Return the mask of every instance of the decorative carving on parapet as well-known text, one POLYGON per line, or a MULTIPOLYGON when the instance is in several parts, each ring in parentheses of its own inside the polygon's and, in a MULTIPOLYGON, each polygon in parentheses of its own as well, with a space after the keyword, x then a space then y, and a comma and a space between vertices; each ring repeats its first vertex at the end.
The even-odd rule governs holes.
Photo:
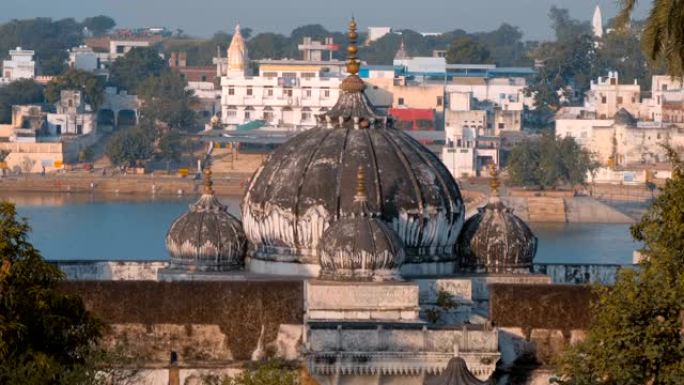
POLYGON ((483 381, 479 380, 468 368, 465 360, 460 357, 452 357, 449 362, 446 369, 437 377, 425 380, 424 385, 488 385, 493 383, 490 379, 483 381))

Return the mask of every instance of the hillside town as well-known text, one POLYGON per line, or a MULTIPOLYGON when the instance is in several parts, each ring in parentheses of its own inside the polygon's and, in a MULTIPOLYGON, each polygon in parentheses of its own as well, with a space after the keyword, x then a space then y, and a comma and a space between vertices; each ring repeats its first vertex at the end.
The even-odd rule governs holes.
POLYGON ((369 23, 374 15, 360 13, 345 20, 346 31, 331 31, 318 24, 298 26, 289 35, 253 30, 237 22, 204 39, 170 27, 120 28, 109 15, 76 19, 13 19, 0 27, 0 384, 155 385, 613 385, 623 384, 674 385, 684 383, 684 102, 682 33, 681 0, 669 7, 655 1, 646 20, 634 20, 634 2, 620 3, 618 13, 607 19, 598 4, 576 20, 567 9, 551 6, 548 14, 554 40, 523 40, 522 29, 505 23, 491 32, 423 32, 369 23))

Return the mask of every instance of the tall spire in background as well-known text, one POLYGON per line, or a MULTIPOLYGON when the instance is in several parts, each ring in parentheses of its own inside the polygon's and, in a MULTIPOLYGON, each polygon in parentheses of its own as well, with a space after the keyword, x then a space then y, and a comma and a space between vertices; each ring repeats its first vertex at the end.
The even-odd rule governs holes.
POLYGON ((228 74, 232 73, 235 74, 244 74, 247 68, 248 58, 248 53, 245 41, 241 33, 240 24, 236 24, 234 33, 229 47, 227 53, 228 62, 227 69, 228 74))
POLYGON ((407 52, 405 48, 405 45, 404 38, 402 37, 399 49, 395 55, 394 59, 397 60, 404 60, 409 59, 408 53, 407 52))
POLYGON ((593 33, 596 38, 602 38, 603 36, 603 30, 602 15, 601 10, 599 5, 597 3, 594 13, 593 17, 592 22, 593 33))

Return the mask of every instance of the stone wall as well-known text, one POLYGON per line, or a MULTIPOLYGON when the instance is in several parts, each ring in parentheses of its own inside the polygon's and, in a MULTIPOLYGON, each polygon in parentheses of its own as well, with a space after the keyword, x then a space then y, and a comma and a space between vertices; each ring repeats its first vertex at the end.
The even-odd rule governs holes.
POLYGON ((624 268, 636 268, 636 265, 600 264, 556 264, 548 263, 546 264, 536 264, 532 267, 535 273, 549 276, 552 282, 558 284, 584 284, 599 283, 609 285, 613 285, 619 271, 624 268))
MULTIPOLYGON (((154 363, 167 364, 170 351, 175 351, 179 354, 181 362, 226 362, 250 360, 257 347, 263 352, 281 350, 288 347, 277 346, 287 325, 303 325, 303 289, 301 281, 211 282, 94 281, 69 281, 62 283, 61 289, 68 293, 80 295, 91 312, 111 326, 104 341, 111 347, 120 346, 131 356, 147 364, 154 363)), ((295 336, 291 344, 296 344, 299 337, 295 336)))
POLYGON ((503 368, 527 367, 532 368, 541 365, 549 365, 555 357, 572 344, 583 339, 590 322, 590 304, 594 296, 590 286, 572 285, 531 285, 495 284, 490 286, 490 312, 492 323, 500 328, 500 349, 503 368))

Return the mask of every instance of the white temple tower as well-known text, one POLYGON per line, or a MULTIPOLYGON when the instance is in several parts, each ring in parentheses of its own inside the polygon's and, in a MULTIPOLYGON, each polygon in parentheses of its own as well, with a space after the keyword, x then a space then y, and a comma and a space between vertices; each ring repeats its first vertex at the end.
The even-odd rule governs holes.
POLYGON ((593 15, 592 24, 593 33, 596 38, 602 38, 604 33, 602 21, 602 15, 601 10, 599 5, 597 4, 593 15))
POLYGON ((234 33, 229 47, 227 53, 227 76, 244 76, 246 72, 248 60, 248 53, 245 41, 241 34, 239 22, 235 28, 235 33, 234 33))

